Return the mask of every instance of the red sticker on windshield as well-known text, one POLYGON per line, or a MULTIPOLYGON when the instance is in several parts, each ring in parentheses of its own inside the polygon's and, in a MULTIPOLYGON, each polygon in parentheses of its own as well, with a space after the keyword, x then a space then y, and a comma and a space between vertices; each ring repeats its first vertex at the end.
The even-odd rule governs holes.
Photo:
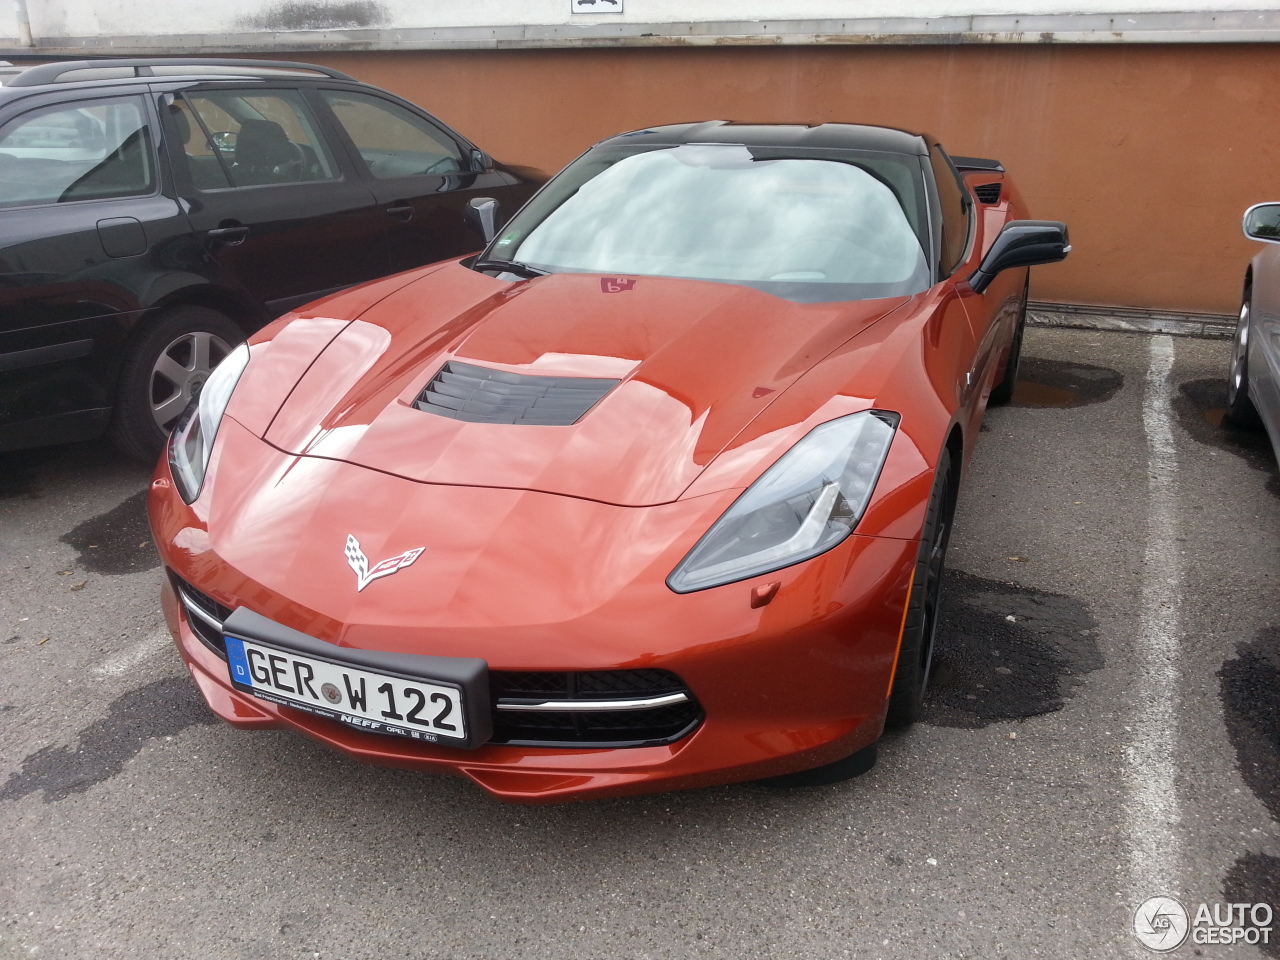
POLYGON ((615 293, 628 291, 632 289, 637 282, 635 278, 601 278, 600 283, 602 293, 615 293))

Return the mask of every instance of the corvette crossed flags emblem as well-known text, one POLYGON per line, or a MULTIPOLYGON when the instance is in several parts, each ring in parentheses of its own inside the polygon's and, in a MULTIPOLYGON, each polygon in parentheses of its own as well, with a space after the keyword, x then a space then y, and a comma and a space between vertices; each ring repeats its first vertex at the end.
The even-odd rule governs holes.
POLYGON ((425 549, 420 547, 382 561, 370 569, 368 559, 354 535, 349 534, 346 541, 345 552, 348 563, 356 574, 358 583, 357 589, 358 593, 375 580, 393 574, 415 562, 425 549))

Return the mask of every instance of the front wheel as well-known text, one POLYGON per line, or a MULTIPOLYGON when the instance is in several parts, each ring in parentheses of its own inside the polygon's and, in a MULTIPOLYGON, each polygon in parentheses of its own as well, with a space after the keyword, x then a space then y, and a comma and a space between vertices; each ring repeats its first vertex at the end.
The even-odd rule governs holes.
POLYGON ((904 728, 915 722, 920 716, 931 670, 940 613, 941 588, 955 505, 955 491, 951 476, 951 452, 945 449, 939 460, 921 539, 885 722, 886 728, 904 728))
POLYGON ((1256 408, 1249 395, 1248 384, 1248 355, 1251 330, 1251 290, 1246 288, 1235 332, 1232 357, 1227 386, 1227 404, 1224 418, 1238 426, 1254 428, 1261 425, 1261 420, 1256 408))
POLYGON ((110 434, 117 447, 132 458, 153 463, 162 449, 169 430, 199 391, 214 368, 244 337, 243 331, 225 315, 206 307, 184 306, 170 309, 154 317, 134 339, 126 354, 119 382, 110 434))

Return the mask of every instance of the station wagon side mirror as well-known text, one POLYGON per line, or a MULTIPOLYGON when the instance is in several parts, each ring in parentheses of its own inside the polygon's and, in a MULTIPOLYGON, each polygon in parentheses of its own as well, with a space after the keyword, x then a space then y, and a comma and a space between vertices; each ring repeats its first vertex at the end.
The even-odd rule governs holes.
POLYGON ((478 197, 470 200, 465 211, 465 223, 482 236, 486 245, 491 242, 496 235, 500 213, 500 205, 496 199, 484 197, 478 197))
POLYGON ((1280 203, 1262 203, 1250 207, 1244 215, 1242 225, 1243 231, 1248 238, 1267 242, 1280 243, 1280 203))
POLYGON ((470 155, 470 171, 474 173, 483 173, 487 171, 492 164, 491 160, 482 150, 472 148, 470 155))
POLYGON ((1012 268, 1057 262, 1065 259, 1071 249, 1066 224, 1055 221, 1018 220, 1009 222, 1000 233, 968 281, 975 292, 982 293, 1001 271, 1012 268))

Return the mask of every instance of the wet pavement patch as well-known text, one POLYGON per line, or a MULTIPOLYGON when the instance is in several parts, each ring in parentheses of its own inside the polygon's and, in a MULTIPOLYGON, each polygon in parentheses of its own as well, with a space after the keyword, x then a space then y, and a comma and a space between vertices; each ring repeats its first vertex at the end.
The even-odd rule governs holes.
POLYGON ((1225 662, 1218 674, 1225 723, 1229 738, 1236 751, 1238 769, 1244 782, 1267 808, 1273 819, 1280 819, 1280 627, 1264 630, 1255 640, 1237 646, 1237 656, 1225 662))
POLYGON ((1269 486, 1273 493, 1280 493, 1280 481, 1277 477, 1277 463, 1267 434, 1261 426, 1253 429, 1236 426, 1224 418, 1227 398, 1226 380, 1206 379, 1182 383, 1173 401, 1174 410, 1182 427, 1191 437, 1199 442, 1230 453, 1241 458, 1251 466, 1272 476, 1269 486))
MULTIPOLYGON (((1237 646, 1237 656, 1226 661, 1218 673, 1222 706, 1228 737, 1236 752, 1237 769, 1246 785, 1265 806, 1273 819, 1280 819, 1280 628, 1270 628, 1261 632, 1255 640, 1237 646)), ((1280 860, 1261 852, 1249 852, 1237 859, 1223 880, 1224 896, 1231 902, 1275 904, 1280 901, 1280 860)), ((1280 957, 1280 941, 1258 946, 1269 956, 1280 957)))
POLYGON ((1083 682, 1085 675, 1104 666, 1096 637, 1097 625, 1086 605, 1075 598, 949 570, 943 583, 942 610, 930 686, 921 720, 930 725, 972 729, 1059 711, 1083 682))
POLYGON ((85 791, 115 776, 152 738, 176 735, 190 726, 215 723, 216 719, 202 699, 190 678, 184 675, 157 681, 125 694, 112 703, 108 715, 80 732, 77 744, 67 747, 45 747, 24 759, 21 769, 12 774, 0 790, 0 801, 18 799, 42 790, 44 802, 55 802, 85 791))
MULTIPOLYGON (((1275 906, 1280 900, 1280 859, 1263 853, 1249 853, 1237 859, 1228 872, 1223 883, 1223 893, 1226 902, 1251 904, 1266 903, 1275 906)), ((1280 940, 1275 940, 1274 931, 1269 943, 1257 943, 1257 948, 1268 957, 1280 957, 1280 940)))
POLYGON ((59 539, 78 550, 78 562, 83 568, 94 573, 109 575, 129 574, 151 569, 160 564, 152 540, 147 516, 146 503, 148 490, 144 489, 107 512, 82 523, 59 539))
POLYGON ((1013 405, 1025 407, 1076 407, 1103 402, 1111 398, 1123 387, 1124 376, 1116 370, 1082 363, 1026 357, 1020 363, 1012 400, 1013 405))

